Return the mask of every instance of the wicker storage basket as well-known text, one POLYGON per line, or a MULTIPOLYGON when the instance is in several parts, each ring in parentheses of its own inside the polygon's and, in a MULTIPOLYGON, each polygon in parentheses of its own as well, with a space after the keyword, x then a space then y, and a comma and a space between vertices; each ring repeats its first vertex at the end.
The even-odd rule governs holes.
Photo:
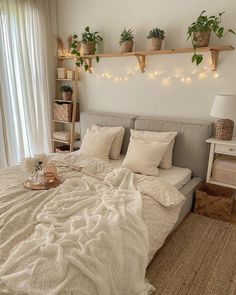
POLYGON ((224 219, 228 217, 232 212, 234 197, 234 190, 230 188, 227 188, 212 184, 208 183, 204 183, 200 188, 196 190, 194 209, 194 212, 208 217, 224 219))
POLYGON ((225 156, 220 156, 214 161, 212 171, 212 178, 216 181, 228 184, 235 185, 236 187, 236 159, 235 157, 225 156))
POLYGON ((206 32, 202 31, 195 33, 196 41, 197 48, 198 47, 207 47, 209 44, 211 35, 211 31, 206 32))
POLYGON ((218 120, 215 126, 215 138, 221 140, 231 140, 233 136, 234 122, 232 120, 226 119, 222 119, 218 120))
MULTIPOLYGON (((53 119, 56 120, 60 121, 71 122, 72 120, 72 114, 73 104, 64 102, 55 102, 53 106, 53 119)), ((76 113, 76 121, 79 121, 79 105, 77 102, 76 113)))

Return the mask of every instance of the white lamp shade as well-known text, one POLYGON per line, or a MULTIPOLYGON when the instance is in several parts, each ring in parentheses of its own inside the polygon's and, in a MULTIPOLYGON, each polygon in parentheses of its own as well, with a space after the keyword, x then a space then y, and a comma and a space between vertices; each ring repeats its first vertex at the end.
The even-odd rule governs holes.
POLYGON ((225 119, 229 119, 234 120, 236 117, 236 96, 234 95, 227 95, 219 94, 221 95, 216 95, 213 103, 210 115, 213 117, 225 119))

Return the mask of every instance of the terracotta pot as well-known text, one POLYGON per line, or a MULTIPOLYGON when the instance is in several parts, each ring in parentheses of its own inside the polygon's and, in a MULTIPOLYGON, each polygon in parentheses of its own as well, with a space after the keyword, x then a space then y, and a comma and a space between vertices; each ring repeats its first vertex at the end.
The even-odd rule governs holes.
POLYGON ((95 51, 96 43, 92 41, 89 41, 85 43, 82 42, 82 46, 83 54, 86 55, 90 55, 95 53, 95 51))
POLYGON ((68 91, 69 92, 62 91, 62 99, 65 100, 71 100, 72 98, 72 93, 68 91))
POLYGON ((158 38, 150 38, 148 42, 149 44, 149 48, 148 48, 150 51, 161 50, 162 43, 162 39, 158 38))
POLYGON ((130 40, 128 41, 124 41, 121 45, 121 53, 130 52, 134 51, 133 50, 134 42, 130 40))
POLYGON ((195 34, 194 38, 196 38, 196 41, 197 47, 207 47, 209 44, 211 35, 211 31, 206 31, 208 32, 202 31, 200 31, 195 34))

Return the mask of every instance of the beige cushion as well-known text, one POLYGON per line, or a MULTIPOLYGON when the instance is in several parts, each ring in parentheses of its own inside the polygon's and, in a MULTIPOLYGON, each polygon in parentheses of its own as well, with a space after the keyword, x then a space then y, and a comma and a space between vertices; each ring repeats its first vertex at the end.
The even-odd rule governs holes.
POLYGON ((88 129, 83 139, 80 149, 80 154, 86 156, 88 156, 98 158, 105 160, 108 160, 108 157, 112 142, 113 142, 115 135, 114 133, 95 131, 88 129))
POLYGON ((131 136, 127 153, 122 166, 128 168, 134 172, 137 172, 146 175, 153 175, 158 176, 158 167, 164 154, 166 151, 168 143, 159 142, 155 141, 149 141, 135 138, 131 136))
POLYGON ((115 136, 113 141, 111 147, 109 154, 109 158, 114 159, 114 160, 119 159, 122 144, 125 132, 125 129, 122 127, 102 127, 97 125, 93 125, 91 129, 91 130, 95 131, 104 130, 102 131, 107 131, 111 133, 114 133, 115 136))
POLYGON ((163 169, 171 169, 172 167, 172 161, 173 149, 177 132, 161 132, 143 131, 139 131, 131 129, 131 136, 135 138, 139 138, 145 140, 167 143, 168 145, 166 152, 163 156, 163 158, 160 163, 159 167, 163 169))

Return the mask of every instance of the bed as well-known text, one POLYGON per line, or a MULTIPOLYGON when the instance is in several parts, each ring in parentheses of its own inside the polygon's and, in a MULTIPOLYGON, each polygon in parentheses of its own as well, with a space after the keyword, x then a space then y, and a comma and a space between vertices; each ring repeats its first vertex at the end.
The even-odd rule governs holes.
POLYGON ((122 126, 126 129, 122 149, 122 155, 126 153, 128 147, 131 129, 157 131, 178 131, 174 152, 174 166, 170 172, 162 171, 159 178, 136 175, 124 169, 119 169, 123 159, 107 162, 79 157, 73 153, 66 156, 52 155, 52 161, 57 164, 59 172, 66 180, 59 188, 40 192, 30 191, 23 187, 24 176, 19 166, 0 170, 0 288, 3 294, 65 294, 87 295, 131 294, 144 295, 153 288, 145 280, 145 269, 155 253, 163 244, 167 236, 181 221, 191 209, 194 189, 205 175, 208 150, 205 141, 211 133, 211 124, 205 122, 164 119, 131 115, 90 112, 83 112, 81 116, 81 134, 82 138, 88 128, 95 124, 103 126, 122 126))

